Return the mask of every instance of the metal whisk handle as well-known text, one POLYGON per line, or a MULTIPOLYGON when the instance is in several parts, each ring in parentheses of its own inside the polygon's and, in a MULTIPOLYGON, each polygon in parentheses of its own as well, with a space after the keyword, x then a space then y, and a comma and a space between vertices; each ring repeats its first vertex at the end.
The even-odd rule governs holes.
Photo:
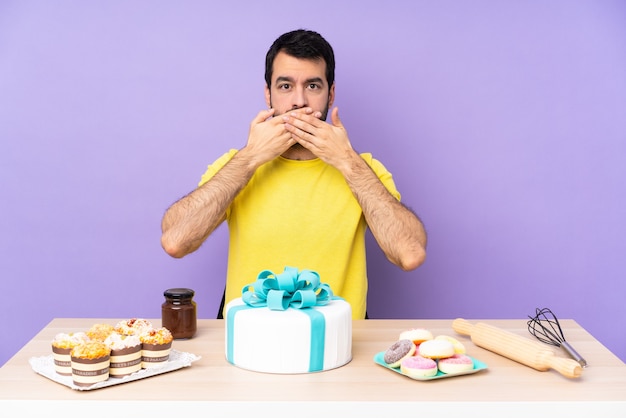
POLYGON ((576 361, 583 367, 587 367, 587 363, 585 359, 566 341, 561 342, 561 347, 576 361))

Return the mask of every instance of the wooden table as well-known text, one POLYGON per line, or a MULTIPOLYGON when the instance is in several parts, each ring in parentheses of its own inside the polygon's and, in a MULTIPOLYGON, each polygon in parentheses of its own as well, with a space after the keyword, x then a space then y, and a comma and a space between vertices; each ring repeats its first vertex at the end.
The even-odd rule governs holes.
MULTIPOLYGON (((185 413, 218 416, 238 416, 242 414, 316 416, 383 416, 396 412, 412 412, 412 416, 428 413, 469 413, 487 416, 527 417, 529 413, 547 415, 572 413, 576 416, 626 416, 626 365, 573 320, 561 320, 567 339, 588 362, 580 378, 569 379, 552 370, 540 372, 476 346, 468 337, 458 335, 451 329, 452 320, 371 320, 353 321, 353 361, 338 369, 312 374, 280 375, 251 372, 233 366, 224 359, 224 322, 220 320, 199 320, 197 336, 190 340, 175 340, 173 349, 199 355, 201 359, 180 370, 128 383, 90 391, 76 391, 34 373, 28 359, 50 354, 50 342, 57 333, 83 331, 96 323, 116 323, 121 319, 65 319, 53 320, 0 369, 0 412, 18 408, 25 415, 40 411, 47 416, 64 416, 75 413, 90 417, 137 413, 143 416, 165 416, 185 413), (451 335, 465 344, 469 355, 487 363, 488 369, 470 375, 427 381, 415 381, 375 364, 372 357, 393 343, 401 331, 417 327, 428 328, 435 335, 451 335)), ((526 320, 469 320, 473 323, 484 322, 532 339, 526 328, 526 320)), ((557 355, 567 357, 563 352, 555 348, 557 355)), ((160 325, 160 320, 152 320, 153 324, 160 325)))

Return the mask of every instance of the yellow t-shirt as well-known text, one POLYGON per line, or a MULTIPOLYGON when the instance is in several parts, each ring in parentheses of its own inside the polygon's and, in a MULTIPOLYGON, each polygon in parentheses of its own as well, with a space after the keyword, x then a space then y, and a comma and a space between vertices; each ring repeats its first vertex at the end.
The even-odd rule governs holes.
MULTIPOLYGON (((319 159, 300 161, 279 157, 258 168, 249 182, 233 201, 226 213, 229 230, 229 249, 225 303, 241 296, 244 286, 253 283, 261 271, 269 270, 279 275, 287 265, 301 270, 308 269, 319 273, 321 282, 329 284, 334 294, 343 298, 351 304, 354 319, 364 319, 366 310, 367 280, 365 238, 366 224, 361 208, 342 175, 338 170, 319 159)), ((371 154, 360 155, 374 171, 388 190, 399 200, 400 196, 396 188, 391 175, 380 162, 372 158, 371 154)), ((230 150, 211 165, 201 179, 199 186, 205 183, 234 156, 237 150, 230 150)))

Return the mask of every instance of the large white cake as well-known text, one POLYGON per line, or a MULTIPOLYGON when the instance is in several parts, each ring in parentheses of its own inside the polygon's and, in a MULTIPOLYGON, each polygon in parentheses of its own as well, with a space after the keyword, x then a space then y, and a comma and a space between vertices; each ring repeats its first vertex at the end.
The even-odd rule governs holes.
POLYGON ((241 368, 260 372, 289 374, 300 373, 308 373, 333 369, 347 364, 352 359, 352 314, 350 305, 342 299, 332 299, 325 305, 299 309, 290 307, 285 310, 272 310, 267 307, 249 307, 240 297, 227 304, 225 317, 226 343, 226 357, 229 362, 241 368))

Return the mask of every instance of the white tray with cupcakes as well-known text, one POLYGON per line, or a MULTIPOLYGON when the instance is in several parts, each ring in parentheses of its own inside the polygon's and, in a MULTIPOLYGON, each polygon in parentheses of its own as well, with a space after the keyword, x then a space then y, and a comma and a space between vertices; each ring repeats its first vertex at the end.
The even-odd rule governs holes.
POLYGON ((467 355, 464 345, 454 338, 446 335, 440 335, 434 336, 428 329, 416 328, 402 332, 397 340, 384 351, 377 353, 374 357, 374 362, 386 368, 415 380, 431 380, 471 374, 487 369, 487 365, 480 361, 467 355))
POLYGON ((167 328, 154 328, 148 320, 133 318, 113 325, 107 324, 94 324, 87 332, 67 333, 58 333, 51 342, 52 354, 45 356, 31 358, 29 362, 36 373, 76 390, 93 390, 137 380, 173 371, 189 366, 201 357, 190 353, 181 352, 171 348, 173 337, 167 328))

